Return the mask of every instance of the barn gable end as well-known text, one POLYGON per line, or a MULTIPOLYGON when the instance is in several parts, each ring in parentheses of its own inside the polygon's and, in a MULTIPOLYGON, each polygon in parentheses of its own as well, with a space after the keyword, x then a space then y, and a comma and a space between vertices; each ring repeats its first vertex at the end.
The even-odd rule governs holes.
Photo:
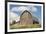
POLYGON ((26 10, 21 14, 20 19, 20 24, 33 24, 33 21, 31 13, 28 11, 26 10))

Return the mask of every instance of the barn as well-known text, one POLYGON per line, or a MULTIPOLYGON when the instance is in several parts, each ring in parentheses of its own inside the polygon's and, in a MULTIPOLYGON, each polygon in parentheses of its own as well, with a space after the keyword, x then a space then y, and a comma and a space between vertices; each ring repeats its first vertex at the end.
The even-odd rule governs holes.
POLYGON ((32 14, 27 10, 23 11, 23 12, 20 17, 20 24, 33 24, 32 14))

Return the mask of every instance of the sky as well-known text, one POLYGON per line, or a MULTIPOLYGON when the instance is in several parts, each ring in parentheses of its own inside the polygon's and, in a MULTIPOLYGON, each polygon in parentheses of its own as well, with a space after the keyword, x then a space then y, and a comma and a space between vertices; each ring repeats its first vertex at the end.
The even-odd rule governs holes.
MULTIPOLYGON (((19 17, 20 17, 21 14, 24 10, 28 10, 29 12, 32 13, 32 15, 38 17, 38 19, 40 19, 41 20, 41 6, 32 6, 32 5, 12 5, 12 4, 10 5, 10 9, 9 9, 11 13, 11 15, 12 13, 15 14, 15 17, 16 19, 15 20, 17 20, 18 19, 18 22, 20 19, 19 17)), ((14 16, 14 15, 12 15, 12 16, 14 16)), ((13 18, 13 17, 12 18, 13 18)))

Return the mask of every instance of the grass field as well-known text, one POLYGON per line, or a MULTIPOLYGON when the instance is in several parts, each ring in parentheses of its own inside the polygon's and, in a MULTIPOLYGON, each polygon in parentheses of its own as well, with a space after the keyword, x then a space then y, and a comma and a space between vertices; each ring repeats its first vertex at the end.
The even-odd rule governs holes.
POLYGON ((39 24, 20 24, 16 23, 18 24, 14 24, 10 26, 10 29, 18 29, 29 28, 40 28, 42 26, 39 24))

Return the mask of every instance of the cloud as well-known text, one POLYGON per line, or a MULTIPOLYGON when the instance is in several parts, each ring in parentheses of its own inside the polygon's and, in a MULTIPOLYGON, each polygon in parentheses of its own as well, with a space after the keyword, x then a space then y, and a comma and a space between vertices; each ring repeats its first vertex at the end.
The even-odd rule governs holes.
POLYGON ((37 8, 33 6, 31 8, 32 12, 37 12, 37 8))
POLYGON ((18 10, 19 7, 14 7, 10 10, 13 12, 14 11, 19 11, 19 8, 18 10))
POLYGON ((16 22, 20 20, 20 15, 19 17, 16 13, 10 12, 10 21, 13 20, 11 21, 15 20, 16 22))
POLYGON ((23 6, 19 7, 14 7, 10 10, 12 11, 19 12, 24 12, 22 11, 27 10, 33 12, 37 12, 37 8, 33 6, 23 6))
POLYGON ((12 11, 19 12, 21 12, 25 10, 31 10, 27 7, 22 6, 20 7, 14 7, 10 10, 12 11))

